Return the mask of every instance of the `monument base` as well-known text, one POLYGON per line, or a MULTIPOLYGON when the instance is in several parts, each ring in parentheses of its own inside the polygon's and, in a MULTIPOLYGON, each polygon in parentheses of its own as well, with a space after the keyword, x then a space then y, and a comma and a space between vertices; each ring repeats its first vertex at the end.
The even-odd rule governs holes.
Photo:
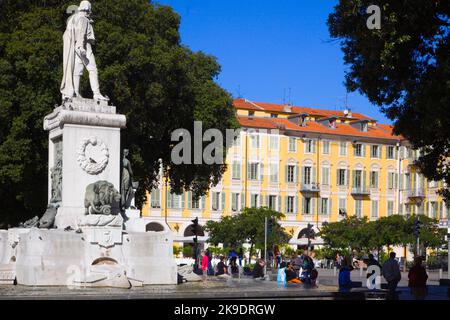
MULTIPOLYGON (((0 236, 3 255, 2 267, 6 266, 5 260, 14 261, 9 263, 9 268, 5 274, 5 281, 10 280, 11 274, 15 272, 17 284, 32 286, 103 286, 127 287, 124 277, 132 285, 171 284, 177 284, 177 267, 173 259, 172 250, 172 235, 168 232, 148 232, 144 233, 126 232, 121 232, 121 241, 117 240, 116 230, 110 230, 106 227, 102 231, 102 235, 106 234, 106 240, 113 239, 103 246, 103 238, 97 236, 99 228, 80 233, 73 231, 52 230, 32 228, 25 232, 21 232, 19 240, 11 251, 9 244, 5 246, 6 232, 1 232, 0 236), (6 252, 16 255, 10 258, 6 252)), ((16 229, 10 229, 9 234, 14 235, 18 233, 16 229)))

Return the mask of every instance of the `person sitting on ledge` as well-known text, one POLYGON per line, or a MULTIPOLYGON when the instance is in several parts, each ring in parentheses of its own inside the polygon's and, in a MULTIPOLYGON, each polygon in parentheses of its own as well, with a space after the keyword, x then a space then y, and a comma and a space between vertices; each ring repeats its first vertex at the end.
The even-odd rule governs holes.
POLYGON ((263 259, 258 259, 257 262, 254 267, 253 272, 253 277, 254 279, 259 278, 263 280, 264 278, 264 269, 265 263, 263 259))
POLYGON ((341 268, 340 266, 338 281, 340 290, 347 290, 353 287, 353 283, 351 280, 350 272, 354 269, 353 268, 349 262, 349 258, 343 258, 341 262, 341 268))
POLYGON ((299 284, 303 282, 299 279, 298 279, 297 275, 290 262, 287 262, 285 270, 286 275, 286 279, 287 283, 295 284, 299 284))
POLYGON ((220 257, 220 261, 217 265, 217 271, 215 275, 218 277, 227 278, 231 276, 228 273, 228 269, 224 262, 224 257, 222 256, 220 257))

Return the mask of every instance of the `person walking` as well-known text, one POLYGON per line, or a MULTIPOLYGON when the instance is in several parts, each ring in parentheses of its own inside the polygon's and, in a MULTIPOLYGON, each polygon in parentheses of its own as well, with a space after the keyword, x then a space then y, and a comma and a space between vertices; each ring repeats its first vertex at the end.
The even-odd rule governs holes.
POLYGON ((384 277, 388 283, 388 292, 387 299, 392 300, 396 299, 396 292, 397 286, 401 278, 401 274, 399 264, 395 258, 396 256, 395 252, 391 252, 387 261, 383 265, 382 269, 382 273, 384 277))
POLYGON ((201 254, 201 268, 202 272, 203 282, 206 282, 207 280, 208 268, 209 260, 207 255, 205 251, 202 251, 201 254))
POLYGON ((427 294, 427 288, 426 284, 428 277, 426 270, 423 266, 421 257, 416 257, 414 260, 414 265, 410 270, 408 274, 409 283, 408 284, 411 290, 411 294, 413 295, 416 300, 424 300, 427 294))
POLYGON ((340 260, 340 265, 338 279, 339 291, 342 292, 346 292, 350 290, 353 286, 353 282, 351 280, 351 272, 353 269, 350 262, 350 258, 348 258, 347 257, 340 260))
POLYGON ((335 265, 338 270, 341 266, 342 260, 342 258, 338 252, 336 255, 335 261, 335 265))

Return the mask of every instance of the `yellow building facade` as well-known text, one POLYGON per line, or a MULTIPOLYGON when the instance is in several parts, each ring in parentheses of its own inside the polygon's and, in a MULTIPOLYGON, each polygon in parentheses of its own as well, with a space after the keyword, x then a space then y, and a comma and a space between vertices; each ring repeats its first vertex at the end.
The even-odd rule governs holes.
MULTIPOLYGON (((211 188, 209 194, 195 201, 189 191, 181 195, 171 194, 163 180, 159 181, 159 187, 151 192, 141 214, 147 224, 147 231, 167 226, 174 232, 174 242, 192 242, 192 234, 189 227, 197 216, 201 226, 209 220, 220 220, 223 216, 239 214, 243 207, 267 206, 283 213, 285 217, 281 224, 292 237, 290 243, 294 245, 304 245, 304 239, 299 239, 299 232, 311 222, 316 230, 326 221, 333 222, 348 216, 365 216, 372 220, 395 214, 422 214, 441 219, 447 219, 449 210, 437 192, 443 185, 439 182, 428 181, 417 172, 413 162, 418 153, 410 149, 407 141, 401 137, 393 135, 391 126, 380 124, 372 118, 346 110, 336 111, 254 102, 244 99, 236 99, 234 104, 241 127, 239 136, 227 153, 226 163, 228 168, 219 184, 211 188)), ((206 241, 206 233, 199 241, 206 241)))

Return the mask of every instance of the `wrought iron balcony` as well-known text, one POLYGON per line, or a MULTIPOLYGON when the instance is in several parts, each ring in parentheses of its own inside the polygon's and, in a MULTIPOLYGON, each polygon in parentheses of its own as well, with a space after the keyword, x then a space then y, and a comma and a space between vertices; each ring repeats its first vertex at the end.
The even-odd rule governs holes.
POLYGON ((412 189, 406 190, 406 193, 409 198, 424 198, 425 196, 425 192, 423 188, 416 188, 412 189))
POLYGON ((316 193, 320 191, 320 188, 318 183, 313 183, 307 184, 303 183, 301 186, 301 192, 312 192, 316 193))
POLYGON ((351 194, 354 195, 370 195, 370 189, 366 186, 359 186, 357 187, 352 187, 351 194))

